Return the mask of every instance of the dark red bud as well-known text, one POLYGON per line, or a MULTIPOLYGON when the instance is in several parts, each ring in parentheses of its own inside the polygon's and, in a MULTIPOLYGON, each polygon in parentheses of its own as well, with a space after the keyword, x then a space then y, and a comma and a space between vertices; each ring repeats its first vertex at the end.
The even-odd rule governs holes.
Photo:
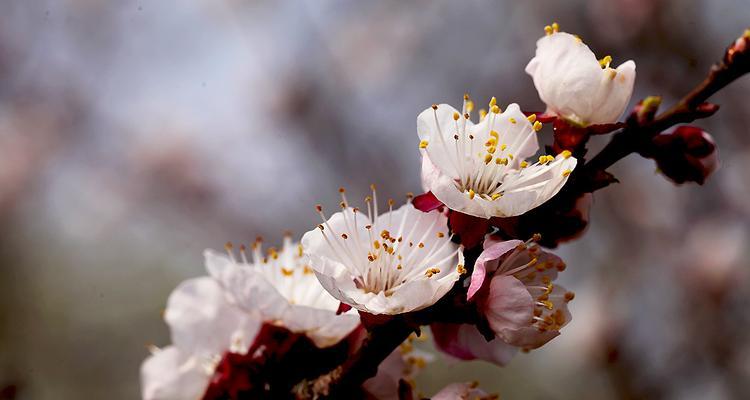
POLYGON ((716 145, 710 134, 697 127, 691 126, 680 126, 672 131, 660 134, 653 138, 649 157, 655 160, 659 169, 663 174, 676 183, 694 182, 703 184, 708 176, 717 169, 719 164, 716 145))

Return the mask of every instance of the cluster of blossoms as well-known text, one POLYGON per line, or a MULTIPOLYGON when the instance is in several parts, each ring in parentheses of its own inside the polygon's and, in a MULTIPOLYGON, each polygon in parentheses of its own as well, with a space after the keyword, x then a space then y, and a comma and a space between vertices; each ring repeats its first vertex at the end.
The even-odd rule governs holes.
MULTIPOLYGON (((424 194, 408 197, 402 206, 388 199, 387 210, 381 210, 374 185, 362 208, 352 205, 342 187, 340 209, 327 216, 322 206, 315 206, 322 222, 295 242, 287 235, 281 248, 263 251, 260 238, 248 248, 226 245, 226 254, 207 250, 204 257, 208 276, 191 279, 178 286, 169 298, 164 317, 171 331, 172 345, 153 351, 141 368, 143 399, 350 398, 413 399, 414 376, 432 357, 415 349, 412 342, 422 326, 429 326, 437 349, 461 360, 480 359, 499 365, 507 364, 518 350, 536 349, 553 339, 572 318, 567 306, 575 295, 555 282, 566 263, 546 249, 580 234, 587 225, 592 192, 614 180, 604 169, 581 171, 587 137, 629 128, 617 122, 630 100, 635 78, 635 64, 631 60, 611 69, 612 57, 597 58, 578 36, 561 32, 555 23, 548 27, 526 69, 548 109, 543 113, 525 112, 515 103, 502 109, 494 97, 473 123, 474 102, 466 94, 460 110, 446 104, 432 105, 416 117, 424 194), (554 122, 554 143, 540 156, 538 134, 544 122, 554 122)), ((714 140, 699 128, 683 126, 666 133, 656 132, 631 151, 655 160, 663 173, 677 182, 702 182, 717 166, 714 140)), ((494 398, 471 384, 456 383, 433 395, 433 399, 494 398)), ((652 122, 659 102, 651 97, 638 105, 626 124, 643 127, 652 122)), ((734 48, 745 52, 748 36, 734 48)))

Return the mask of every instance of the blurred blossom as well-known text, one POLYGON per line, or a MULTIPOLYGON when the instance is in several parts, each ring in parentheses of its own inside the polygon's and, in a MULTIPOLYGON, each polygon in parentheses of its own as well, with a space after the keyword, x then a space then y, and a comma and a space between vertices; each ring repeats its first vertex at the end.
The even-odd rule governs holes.
POLYGON ((726 196, 729 203, 747 216, 750 216, 750 202, 746 201, 750 198, 750 174, 746 173, 750 170, 750 148, 740 149, 730 158, 725 162, 721 178, 722 188, 726 196))
POLYGON ((587 0, 587 7, 596 37, 622 45, 648 27, 649 20, 655 17, 664 2, 660 0, 616 0, 605 2, 593 0, 587 0))
POLYGON ((685 243, 679 256, 681 258, 675 272, 691 287, 713 293, 731 291, 747 278, 746 261, 748 254, 747 244, 750 239, 747 225, 727 216, 718 215, 709 219, 702 219, 691 225, 686 237, 685 243))

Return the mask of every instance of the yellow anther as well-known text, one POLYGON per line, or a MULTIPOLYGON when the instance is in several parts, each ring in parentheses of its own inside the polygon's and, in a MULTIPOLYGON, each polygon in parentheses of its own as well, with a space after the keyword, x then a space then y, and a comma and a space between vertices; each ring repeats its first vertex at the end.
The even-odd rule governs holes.
POLYGON ((553 28, 550 26, 548 25, 544 27, 544 31, 546 35, 552 35, 553 32, 553 28))
POLYGON ((437 236, 438 238, 442 238, 446 235, 442 232, 437 232, 437 236))
POLYGON ((573 35, 575 39, 578 44, 582 44, 583 43, 583 39, 578 35, 573 35))
POLYGON ((743 38, 748 39, 750 39, 750 28, 747 29, 746 28, 743 34, 743 38))
POLYGON ((548 300, 544 300, 546 301, 541 301, 541 302, 544 306, 546 308, 549 310, 552 310, 554 307, 553 303, 548 300))
POLYGON ((473 111, 474 107, 474 102, 470 100, 469 99, 466 103, 466 111, 467 113, 471 113, 473 111))
POLYGON ((558 23, 557 22, 553 22, 551 26, 554 33, 555 32, 559 32, 559 28, 560 28, 558 23))
POLYGON ((480 121, 487 115, 487 111, 484 109, 480 109, 479 112, 480 117, 480 121))
POLYGON ((491 130, 489 134, 490 134, 490 136, 496 139, 500 138, 499 137, 499 133, 497 131, 493 130, 491 130))
POLYGON ((562 172, 564 173, 562 174, 564 177, 568 177, 572 172, 572 170, 568 169, 562 172))
POLYGON ((473 189, 470 189, 468 193, 469 199, 473 199, 475 197, 475 193, 473 189))
POLYGON ((540 157, 539 155, 538 163, 541 164, 546 164, 547 162, 547 157, 545 155, 541 155, 540 157))
POLYGON ((610 64, 612 61, 612 57, 609 55, 606 56, 599 60, 599 63, 602 68, 608 68, 610 64))
POLYGON ((503 151, 507 148, 507 144, 501 144, 500 149, 502 151, 503 151))
POLYGON ((309 266, 308 265, 304 265, 303 270, 303 274, 304 274, 308 275, 313 273, 314 272, 312 268, 309 266))
POLYGON ((501 111, 500 107, 496 105, 495 105, 491 107, 491 111, 495 114, 499 114, 501 111))
POLYGON ((423 149, 427 148, 428 144, 428 141, 426 140, 422 140, 419 145, 420 150, 421 149, 423 149))
POLYGON ((470 98, 469 94, 467 93, 465 93, 463 97, 464 100, 469 100, 470 98))
POLYGON ((490 109, 496 105, 497 104, 497 100, 496 97, 493 96, 490 101, 488 106, 490 109))
POLYGON ((571 157, 572 155, 571 151, 567 150, 563 150, 560 154, 563 158, 567 159, 571 157))
POLYGON ((502 197, 502 194, 498 193, 495 193, 491 195, 491 199, 493 200, 497 200, 498 198, 502 197))
POLYGON ((495 146, 497 143, 497 138, 493 136, 488 139, 488 140, 485 144, 485 146, 495 146))
POLYGON ((488 164, 492 159, 492 155, 490 154, 486 154, 484 158, 485 165, 486 164, 488 164))
MULTIPOLYGON (((487 150, 488 153, 490 154, 494 154, 496 150, 495 146, 490 146, 487 150)), ((489 162, 488 160, 487 163, 489 162)))
POLYGON ((514 155, 512 153, 508 153, 508 159, 512 160, 514 159, 514 155))
POLYGON ((535 122, 537 118, 536 114, 530 114, 527 118, 527 119, 530 123, 534 123, 535 122))
POLYGON ((460 114, 458 112, 454 112, 453 115, 453 117, 454 121, 458 121, 459 117, 460 119, 460 114))
POLYGON ((539 121, 535 121, 532 126, 534 130, 538 132, 538 131, 542 129, 543 125, 539 121))
POLYGON ((511 117, 510 119, 509 117, 509 122, 513 123, 511 124, 516 124, 517 122, 515 118, 511 117))
POLYGON ((425 273, 425 275, 429 278, 431 278, 433 275, 438 274, 440 273, 440 269, 435 267, 431 268, 429 268, 425 273))
POLYGON ((495 162, 499 165, 499 164, 506 165, 507 167, 508 163, 508 159, 506 158, 496 158, 495 162))
POLYGON ((520 167, 522 168, 526 168, 528 166, 528 162, 527 161, 523 161, 520 163, 520 167))
POLYGON ((457 266, 457 272, 461 275, 465 274, 467 271, 464 266, 465 265, 459 264, 457 266))
POLYGON ((379 249, 380 247, 381 246, 379 241, 375 240, 373 243, 373 247, 376 249, 379 249))
POLYGON ((288 277, 293 275, 294 271, 295 270, 289 269, 287 269, 282 267, 281 270, 281 271, 283 275, 288 277))

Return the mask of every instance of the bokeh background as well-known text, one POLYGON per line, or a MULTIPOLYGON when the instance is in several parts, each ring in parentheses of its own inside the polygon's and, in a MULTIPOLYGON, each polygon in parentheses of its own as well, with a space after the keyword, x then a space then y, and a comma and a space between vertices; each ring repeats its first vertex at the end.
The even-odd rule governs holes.
MULTIPOLYGON (((250 242, 258 234, 275 243, 286 229, 300 235, 317 223, 314 203, 337 205, 337 187, 346 186, 353 197, 362 196, 373 181, 385 198, 420 189, 415 115, 436 101, 459 104, 465 90, 483 104, 494 94, 502 105, 515 101, 531 111, 543 108, 524 69, 544 25, 557 20, 564 30, 581 35, 599 56, 613 54, 616 64, 634 58, 638 71, 634 99, 660 93, 669 105, 697 83, 731 40, 750 24, 750 13, 745 0, 471 1, 197 1, 3 0, 0 15, 0 388, 5 397, 15 390, 18 399, 138 399, 138 371, 148 344, 167 345, 169 332, 159 316, 171 289, 181 280, 203 274, 202 249, 221 247, 225 241, 250 242)), ((712 98, 722 107, 716 117, 698 123, 716 137, 723 166, 704 186, 676 186, 655 173, 654 163, 631 156, 612 169, 622 183, 596 193, 590 229, 583 238, 557 250, 570 265, 561 282, 578 293, 572 305, 574 319, 561 336, 540 350, 518 356, 508 367, 498 368, 481 362, 455 363, 441 356, 418 379, 419 389, 428 396, 448 382, 479 379, 483 387, 510 399, 738 399, 750 397, 750 280, 748 276, 750 225, 750 76, 712 98)))

